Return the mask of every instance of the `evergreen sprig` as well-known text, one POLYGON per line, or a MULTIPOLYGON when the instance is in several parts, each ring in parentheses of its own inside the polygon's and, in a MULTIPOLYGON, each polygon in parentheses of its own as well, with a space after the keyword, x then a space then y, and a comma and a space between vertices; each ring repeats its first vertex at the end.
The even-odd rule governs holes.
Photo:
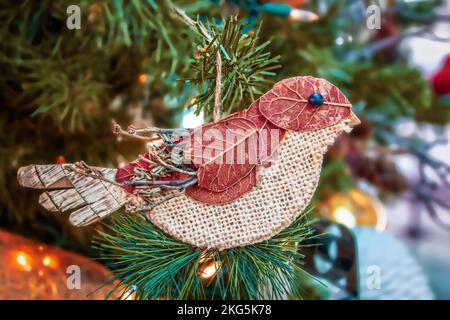
MULTIPOLYGON (((0 82, 1 98, 7 102, 7 107, 24 109, 35 116, 51 117, 64 128, 74 131, 78 129, 95 130, 92 119, 96 117, 109 118, 111 112, 108 108, 114 98, 121 94, 126 94, 127 101, 142 101, 142 85, 137 81, 138 75, 144 74, 148 77, 144 87, 151 88, 151 92, 162 91, 169 97, 181 97, 184 89, 184 83, 177 80, 188 75, 195 33, 174 17, 170 9, 171 1, 143 1, 99 0, 94 3, 86 0, 70 1, 53 1, 49 0, 20 2, 8 0, 0 5, 0 16, 2 23, 0 30, 0 65, 2 69, 2 76, 0 82), (68 5, 78 4, 81 12, 80 29, 69 30, 66 26, 68 5), (91 110, 101 110, 98 114, 91 110)), ((185 101, 179 101, 181 106, 185 101)))
POLYGON ((275 76, 274 70, 280 67, 279 62, 281 57, 272 55, 266 50, 271 40, 259 44, 259 34, 261 25, 254 31, 244 32, 245 24, 234 15, 218 24, 209 21, 205 23, 197 22, 201 29, 206 31, 209 36, 204 37, 204 33, 200 32, 202 42, 198 45, 194 65, 194 76, 190 79, 199 86, 200 93, 191 103, 196 106, 197 115, 202 111, 208 120, 212 116, 215 92, 216 78, 217 50, 220 54, 222 62, 221 98, 222 112, 226 114, 245 108, 264 92, 273 81, 271 77, 275 76))
POLYGON ((256 244, 219 251, 215 250, 199 250, 188 244, 180 242, 165 234, 151 223, 138 217, 126 215, 115 215, 112 225, 108 225, 109 232, 99 232, 101 237, 96 240, 96 246, 103 253, 101 258, 113 271, 119 283, 115 290, 129 290, 132 286, 136 291, 135 299, 156 299, 160 298, 175 299, 262 299, 301 298, 302 285, 298 280, 306 275, 302 268, 301 242, 311 235, 310 223, 306 218, 311 210, 308 209, 295 220, 292 224, 270 239, 256 244), (203 266, 212 263, 217 265, 216 275, 208 279, 201 278, 203 266))

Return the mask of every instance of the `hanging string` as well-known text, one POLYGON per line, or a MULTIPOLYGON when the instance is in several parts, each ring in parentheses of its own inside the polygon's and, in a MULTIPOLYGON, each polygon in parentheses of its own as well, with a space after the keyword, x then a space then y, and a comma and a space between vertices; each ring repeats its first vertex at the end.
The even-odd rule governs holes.
POLYGON ((222 116, 221 100, 222 78, 222 61, 220 53, 220 51, 218 48, 216 55, 216 74, 215 95, 214 103, 213 116, 213 121, 216 122, 220 120, 222 116))

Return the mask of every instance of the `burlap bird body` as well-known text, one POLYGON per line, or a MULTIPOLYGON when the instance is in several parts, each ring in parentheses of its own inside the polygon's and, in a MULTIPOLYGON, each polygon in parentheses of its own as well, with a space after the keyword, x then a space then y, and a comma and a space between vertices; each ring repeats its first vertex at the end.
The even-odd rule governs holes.
POLYGON ((130 213, 140 214, 174 238, 199 248, 224 249, 256 243, 270 238, 289 225, 306 207, 316 189, 325 152, 339 134, 360 122, 352 112, 350 102, 335 86, 325 80, 307 76, 290 78, 279 82, 269 91, 252 104, 249 108, 220 120, 191 130, 149 129, 132 129, 126 132, 117 127, 116 132, 141 137, 146 133, 157 133, 160 141, 149 145, 149 152, 126 166, 116 169, 94 168, 81 163, 73 164, 31 165, 18 169, 18 181, 22 186, 44 190, 39 199, 41 205, 53 212, 70 211, 70 222, 77 226, 84 226, 99 220, 123 207, 130 213))

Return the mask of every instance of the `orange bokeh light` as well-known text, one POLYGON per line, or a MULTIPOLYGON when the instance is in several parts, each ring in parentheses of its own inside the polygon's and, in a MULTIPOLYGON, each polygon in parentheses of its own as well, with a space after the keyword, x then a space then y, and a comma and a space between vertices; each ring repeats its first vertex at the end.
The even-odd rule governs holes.
POLYGON ((56 266, 56 260, 53 258, 49 256, 45 256, 42 260, 42 264, 47 267, 52 267, 52 268, 56 266))
POLYGON ((42 262, 44 264, 42 265, 49 266, 51 263, 52 262, 50 257, 46 256, 46 258, 45 256, 42 262))
POLYGON ((220 267, 220 265, 221 265, 219 261, 215 261, 210 263, 201 270, 200 275, 202 278, 207 279, 213 277, 216 273, 220 267))
POLYGON ((22 251, 19 251, 15 256, 15 260, 18 266, 23 270, 28 272, 32 270, 31 259, 31 257, 26 253, 22 251))
POLYGON ((65 157, 63 155, 59 155, 56 159, 55 163, 56 162, 58 164, 62 164, 66 163, 65 157))
POLYGON ((145 74, 140 74, 138 78, 139 83, 141 84, 145 84, 147 81, 147 75, 145 74))

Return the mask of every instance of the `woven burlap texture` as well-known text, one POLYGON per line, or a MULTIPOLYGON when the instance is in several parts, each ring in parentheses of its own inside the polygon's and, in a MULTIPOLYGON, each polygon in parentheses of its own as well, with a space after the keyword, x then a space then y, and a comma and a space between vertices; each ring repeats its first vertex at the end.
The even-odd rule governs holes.
POLYGON ((198 203, 184 195, 172 199, 156 207, 148 216, 151 221, 162 230, 176 239, 199 248, 218 249, 220 250, 257 243, 271 238, 289 225, 297 216, 301 214, 310 201, 319 180, 323 157, 329 145, 333 143, 335 138, 344 128, 344 124, 339 124, 310 132, 289 132, 279 147, 277 157, 271 166, 260 171, 260 184, 240 198, 230 203, 222 205, 210 205, 198 203))

